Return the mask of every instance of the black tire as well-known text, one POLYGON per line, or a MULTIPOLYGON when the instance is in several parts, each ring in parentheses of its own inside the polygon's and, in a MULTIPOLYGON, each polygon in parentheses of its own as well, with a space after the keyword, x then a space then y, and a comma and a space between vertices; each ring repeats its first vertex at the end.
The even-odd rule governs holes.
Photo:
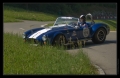
POLYGON ((99 28, 94 35, 92 39, 92 42, 98 44, 103 43, 105 41, 106 37, 106 32, 104 28, 99 28))
POLYGON ((53 42, 53 45, 58 46, 64 46, 65 42, 66 44, 66 40, 65 36, 60 34, 61 35, 57 35, 55 38, 53 42))

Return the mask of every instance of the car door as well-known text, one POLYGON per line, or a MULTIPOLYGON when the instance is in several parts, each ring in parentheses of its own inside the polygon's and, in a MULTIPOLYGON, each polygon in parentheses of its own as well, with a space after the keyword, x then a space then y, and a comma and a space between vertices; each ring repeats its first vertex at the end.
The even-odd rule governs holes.
POLYGON ((78 38, 81 39, 89 38, 90 36, 90 27, 80 27, 78 33, 78 38))
POLYGON ((70 39, 73 41, 77 41, 75 40, 79 39, 80 35, 79 37, 80 29, 78 28, 72 27, 74 28, 68 28, 67 30, 66 37, 67 35, 67 40, 71 40, 70 39))
POLYGON ((70 40, 75 41, 77 41, 77 39, 80 40, 80 39, 84 39, 90 37, 90 28, 76 27, 78 28, 74 27, 69 27, 71 28, 66 28, 65 32, 66 30, 65 34, 68 41, 70 40))

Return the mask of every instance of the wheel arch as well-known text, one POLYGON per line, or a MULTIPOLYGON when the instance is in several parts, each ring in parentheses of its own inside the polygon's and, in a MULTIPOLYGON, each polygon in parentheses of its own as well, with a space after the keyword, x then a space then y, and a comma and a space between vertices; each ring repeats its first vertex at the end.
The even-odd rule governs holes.
POLYGON ((93 37, 96 32, 101 28, 103 28, 105 31, 107 35, 108 32, 107 31, 106 24, 99 24, 92 26, 91 37, 93 37))
POLYGON ((58 35, 63 35, 65 38, 66 40, 66 36, 61 32, 56 32, 58 33, 55 33, 51 42, 52 42, 52 45, 55 39, 58 35))

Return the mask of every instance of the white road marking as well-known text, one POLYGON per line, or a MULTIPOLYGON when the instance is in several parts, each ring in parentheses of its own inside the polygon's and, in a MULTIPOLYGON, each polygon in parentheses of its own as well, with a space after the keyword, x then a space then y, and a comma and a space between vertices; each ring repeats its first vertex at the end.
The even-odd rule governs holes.
POLYGON ((20 28, 18 29, 24 30, 26 29, 20 28))
POLYGON ((48 24, 45 24, 43 25, 40 26, 43 27, 47 25, 48 24))
POLYGON ((118 32, 116 31, 109 31, 112 32, 118 32))

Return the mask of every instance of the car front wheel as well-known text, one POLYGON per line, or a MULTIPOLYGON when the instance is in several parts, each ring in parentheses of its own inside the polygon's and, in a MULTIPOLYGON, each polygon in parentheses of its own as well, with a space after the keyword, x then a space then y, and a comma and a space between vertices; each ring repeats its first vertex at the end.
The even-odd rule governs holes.
POLYGON ((63 46, 66 42, 66 40, 64 36, 65 35, 57 35, 54 40, 53 43, 53 45, 59 46, 63 46))
POLYGON ((105 41, 106 37, 106 32, 104 28, 99 28, 95 34, 94 35, 92 39, 92 42, 97 44, 102 43, 105 41))

